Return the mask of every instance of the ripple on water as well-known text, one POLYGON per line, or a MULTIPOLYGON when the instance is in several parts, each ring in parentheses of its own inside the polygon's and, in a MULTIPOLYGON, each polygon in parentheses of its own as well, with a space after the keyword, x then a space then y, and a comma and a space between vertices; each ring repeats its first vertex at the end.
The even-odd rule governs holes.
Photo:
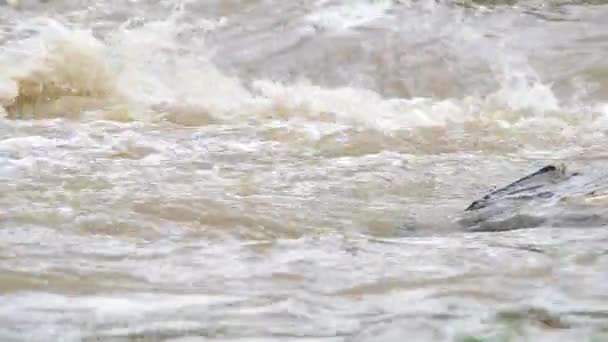
MULTIPOLYGON (((606 141, 605 4, 587 1, 559 1, 545 6, 533 1, 421 2, 399 1, 204 1, 179 4, 99 1, 84 7, 79 2, 23 0, 0 5, 0 204, 0 340, 133 341, 402 341, 408 338, 424 341, 534 340, 545 341, 600 340, 606 329, 606 231, 584 228, 585 220, 570 219, 580 227, 551 227, 491 234, 462 232, 454 221, 472 200, 540 165, 565 160, 595 170, 603 169, 606 141)), ((606 211, 601 193, 589 199, 572 198, 575 209, 590 204, 594 213, 606 211)))

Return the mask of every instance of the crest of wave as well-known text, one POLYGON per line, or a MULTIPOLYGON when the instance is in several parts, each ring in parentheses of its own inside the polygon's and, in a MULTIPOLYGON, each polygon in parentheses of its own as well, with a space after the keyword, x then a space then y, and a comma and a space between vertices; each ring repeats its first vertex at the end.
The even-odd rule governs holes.
POLYGON ((167 120, 178 124, 197 126, 218 122, 292 120, 323 121, 390 132, 415 127, 449 127, 453 125, 472 124, 477 127, 515 128, 528 125, 555 125, 564 128, 573 117, 559 113, 561 109, 551 90, 536 77, 529 81, 531 71, 525 68, 525 60, 515 63, 507 61, 497 66, 495 72, 499 77, 500 89, 486 97, 472 96, 462 99, 388 99, 370 90, 346 87, 331 89, 305 82, 282 84, 266 80, 257 80, 247 84, 220 71, 211 61, 213 53, 198 34, 187 34, 195 28, 211 30, 231 22, 205 20, 189 24, 181 20, 181 13, 179 9, 166 20, 145 22, 135 20, 127 22, 99 39, 91 30, 74 28, 51 19, 24 21, 14 30, 26 32, 35 31, 35 35, 9 43, 0 50, 0 101, 9 118, 38 118, 61 117, 79 119, 148 120, 167 120))
POLYGON ((175 37, 179 32, 177 16, 173 16, 162 22, 138 23, 128 22, 101 39, 95 36, 92 30, 75 28, 51 19, 36 19, 22 22, 15 29, 17 35, 22 31, 24 36, 33 31, 37 34, 21 39, 15 39, 0 48, 0 103, 5 115, 10 118, 29 119, 39 119, 59 117, 78 119, 149 120, 165 117, 179 117, 179 111, 187 111, 189 102, 193 98, 211 108, 223 108, 222 104, 235 102, 224 99, 229 94, 241 99, 247 95, 238 82, 223 75, 206 59, 192 57, 197 51, 185 56, 178 51, 180 47, 175 37))
POLYGON ((5 46, 1 61, 4 67, 4 74, 0 80, 0 101, 9 117, 20 118, 77 117, 84 111, 106 107, 119 102, 121 96, 115 87, 116 81, 115 76, 103 56, 104 45, 93 38, 89 31, 69 29, 55 21, 46 20, 38 23, 22 23, 23 28, 35 26, 40 30, 38 35, 18 41, 13 46, 5 46))

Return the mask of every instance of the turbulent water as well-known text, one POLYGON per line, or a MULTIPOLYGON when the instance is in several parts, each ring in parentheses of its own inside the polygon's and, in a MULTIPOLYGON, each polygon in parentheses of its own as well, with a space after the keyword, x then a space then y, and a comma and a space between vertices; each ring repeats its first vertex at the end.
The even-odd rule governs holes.
MULTIPOLYGON (((608 231, 601 227, 552 225, 501 232, 472 233, 457 222, 466 207, 475 199, 548 163, 565 163, 574 169, 603 169, 608 163, 608 6, 602 1, 538 1, 226 0, 174 1, 0 0, 0 298, 0 341, 441 341, 599 341, 608 339, 608 231)), ((608 213, 604 200, 594 210, 608 213)))

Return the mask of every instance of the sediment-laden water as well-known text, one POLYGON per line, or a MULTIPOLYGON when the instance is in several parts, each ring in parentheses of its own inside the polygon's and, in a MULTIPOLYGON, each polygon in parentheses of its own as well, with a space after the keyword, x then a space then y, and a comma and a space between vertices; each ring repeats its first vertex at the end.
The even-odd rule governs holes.
MULTIPOLYGON (((312 1, 213 0, 195 1, 141 1, 8 0, 0 3, 0 309, 0 341, 601 341, 608 338, 607 229, 584 220, 567 228, 555 221, 535 228, 498 232, 472 232, 458 223, 466 207, 475 199, 547 164, 563 163, 591 174, 606 167, 608 151, 608 6, 602 1, 312 1)), ((605 201, 593 201, 595 215, 608 214, 605 201)), ((557 209, 539 205, 537 215, 552 216, 557 209)))

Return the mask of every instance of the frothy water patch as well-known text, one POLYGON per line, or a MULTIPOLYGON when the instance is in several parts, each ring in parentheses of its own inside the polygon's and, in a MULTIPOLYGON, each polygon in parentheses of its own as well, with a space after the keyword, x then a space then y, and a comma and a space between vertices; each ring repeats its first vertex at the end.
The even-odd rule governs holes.
POLYGON ((363 0, 344 3, 326 0, 317 1, 318 10, 308 15, 307 19, 318 27, 340 34, 345 34, 357 27, 379 19, 386 19, 386 13, 395 5, 394 1, 375 1, 363 0))
POLYGON ((115 76, 103 55, 104 45, 92 37, 91 33, 83 30, 72 30, 56 22, 49 21, 42 26, 40 36, 27 39, 20 44, 23 52, 28 51, 33 57, 23 60, 20 52, 11 56, 3 56, 5 66, 10 63, 14 66, 8 69, 10 73, 2 81, 2 87, 10 91, 3 92, 2 102, 9 118, 30 118, 35 119, 61 117, 80 118, 85 111, 102 109, 120 101, 121 96, 116 90, 115 76))
MULTIPOLYGON (((449 130, 460 130, 475 127, 479 130, 489 130, 500 136, 504 130, 522 133, 535 129, 538 125, 552 127, 548 132, 557 137, 563 134, 576 135, 588 131, 592 122, 577 121, 576 117, 590 117, 571 112, 578 109, 563 108, 550 89, 522 58, 513 58, 498 64, 495 72, 501 86, 497 91, 485 97, 471 96, 460 99, 410 98, 386 98, 373 91, 355 87, 325 88, 305 81, 287 84, 264 80, 255 80, 249 84, 218 69, 211 61, 215 56, 202 39, 192 37, 184 42, 183 35, 191 26, 179 22, 179 11, 164 21, 125 24, 101 39, 88 30, 74 29, 50 19, 22 24, 22 29, 39 33, 4 51, 3 64, 10 65, 0 82, 0 94, 5 113, 10 118, 43 118, 62 117, 80 120, 97 119, 152 121, 165 121, 188 126, 249 122, 268 123, 279 121, 312 121, 380 131, 390 135, 400 131, 422 127, 442 127, 449 130), (197 49, 185 50, 185 44, 193 44, 197 49), (35 57, 22 59, 26 51, 35 57)), ((385 9, 385 2, 372 5, 385 9)), ((205 30, 213 30, 220 26, 209 25, 205 30)))

